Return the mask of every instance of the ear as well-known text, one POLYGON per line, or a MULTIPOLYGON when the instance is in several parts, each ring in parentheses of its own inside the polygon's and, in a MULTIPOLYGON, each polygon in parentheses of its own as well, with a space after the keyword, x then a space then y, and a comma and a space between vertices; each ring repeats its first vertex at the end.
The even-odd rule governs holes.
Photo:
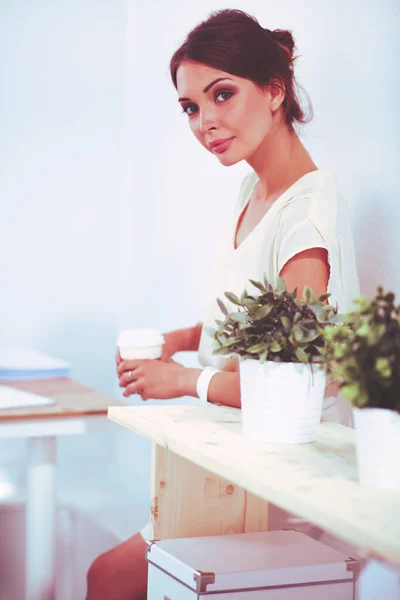
POLYGON ((285 85, 283 81, 279 79, 271 80, 268 86, 270 91, 270 108, 272 112, 277 111, 282 104, 284 100, 285 96, 285 85))

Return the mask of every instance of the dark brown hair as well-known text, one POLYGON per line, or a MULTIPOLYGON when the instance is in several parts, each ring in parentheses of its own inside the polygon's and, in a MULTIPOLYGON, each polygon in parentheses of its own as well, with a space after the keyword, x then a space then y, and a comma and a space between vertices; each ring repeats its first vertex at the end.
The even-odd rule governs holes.
POLYGON ((182 45, 177 49, 170 61, 170 73, 174 86, 177 87, 177 71, 182 62, 189 60, 204 64, 209 66, 252 81, 260 87, 273 83, 281 87, 286 94, 282 106, 286 122, 291 128, 294 122, 301 124, 309 122, 312 117, 312 106, 308 98, 308 115, 304 112, 295 89, 299 87, 294 76, 294 53, 295 43, 291 32, 278 29, 271 31, 262 27, 256 18, 240 10, 228 9, 214 12, 204 21, 191 30, 182 45))

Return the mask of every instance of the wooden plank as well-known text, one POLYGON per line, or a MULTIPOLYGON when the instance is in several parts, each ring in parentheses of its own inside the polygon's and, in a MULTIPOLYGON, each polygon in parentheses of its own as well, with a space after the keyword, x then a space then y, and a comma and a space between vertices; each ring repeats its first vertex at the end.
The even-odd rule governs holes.
POLYGON ((246 490, 246 498, 245 521, 244 532, 251 532, 268 531, 268 502, 246 490))
POLYGON ((239 533, 247 531, 246 524, 253 531, 262 531, 267 529, 267 502, 257 500, 240 487, 157 444, 153 444, 151 494, 151 517, 154 539, 163 539, 239 533), (260 515, 264 506, 264 516, 260 515))
POLYGON ((107 415, 108 406, 113 405, 123 406, 123 403, 73 380, 69 378, 56 378, 52 379, 2 382, 2 385, 53 399, 56 403, 52 405, 0 410, 0 421, 24 419, 35 419, 69 417, 73 417, 89 415, 107 415))
POLYGON ((241 410, 210 405, 204 406, 165 406, 109 407, 109 417, 124 426, 151 439, 158 444, 250 492, 261 499, 271 502, 323 528, 337 536, 365 550, 368 555, 377 557, 400 567, 400 493, 375 490, 360 485, 357 481, 355 459, 354 430, 332 423, 321 423, 318 439, 316 443, 294 445, 264 444, 245 439, 241 431, 241 410))

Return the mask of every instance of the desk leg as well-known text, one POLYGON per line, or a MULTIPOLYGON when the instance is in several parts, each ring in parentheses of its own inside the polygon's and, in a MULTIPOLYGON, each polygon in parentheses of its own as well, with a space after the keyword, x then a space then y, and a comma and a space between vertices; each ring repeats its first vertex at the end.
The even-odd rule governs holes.
POLYGON ((226 480, 157 444, 153 444, 151 483, 151 519, 154 539, 165 539, 227 534, 255 531, 266 531, 268 527, 268 503, 227 480, 226 480))
POLYGON ((55 600, 55 533, 56 489, 55 475, 56 463, 56 437, 43 437, 29 439, 29 461, 27 491, 26 526, 26 587, 25 596, 26 600, 55 600))

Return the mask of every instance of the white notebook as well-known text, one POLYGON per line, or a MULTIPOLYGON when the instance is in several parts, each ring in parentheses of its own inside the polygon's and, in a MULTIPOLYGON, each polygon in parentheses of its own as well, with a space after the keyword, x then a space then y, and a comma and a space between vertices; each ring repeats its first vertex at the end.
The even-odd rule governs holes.
POLYGON ((70 364, 63 360, 48 355, 36 350, 20 348, 0 348, 0 381, 38 379, 42 379, 64 377, 69 377, 70 369, 70 364))
POLYGON ((52 357, 39 351, 28 349, 2 348, 4 349, 0 349, 0 369, 8 370, 41 370, 60 369, 69 367, 69 365, 66 361, 52 357))
POLYGON ((0 385, 0 410, 5 409, 11 409, 32 406, 40 406, 44 405, 55 404, 54 400, 48 398, 33 394, 2 385, 0 385))

